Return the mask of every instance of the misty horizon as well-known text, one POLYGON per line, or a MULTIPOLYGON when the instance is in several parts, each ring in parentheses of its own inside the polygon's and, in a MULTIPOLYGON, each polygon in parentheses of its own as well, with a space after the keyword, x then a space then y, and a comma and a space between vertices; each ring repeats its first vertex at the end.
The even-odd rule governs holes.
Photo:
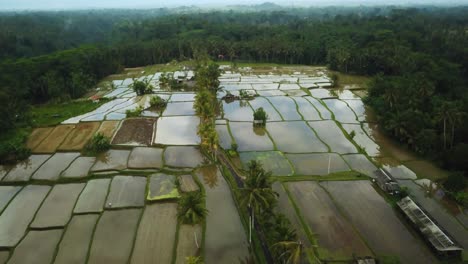
POLYGON ((421 0, 391 0, 387 1, 373 0, 341 0, 315 0, 283 1, 279 0, 273 1, 255 0, 251 1, 245 0, 234 0, 221 2, 214 0, 203 0, 196 3, 178 0, 163 3, 163 2, 148 0, 137 0, 131 1, 125 0, 109 1, 111 0, 97 1, 85 0, 81 1, 47 0, 42 1, 20 0, 15 1, 7 0, 0 0, 0 10, 5 11, 34 10, 67 10, 106 9, 134 9, 157 8, 174 8, 184 6, 191 6, 203 8, 220 8, 239 5, 248 6, 260 5, 264 3, 271 3, 287 7, 316 7, 339 6, 387 6, 394 5, 403 6, 426 5, 443 6, 468 5, 468 0, 461 1, 451 0, 433 0, 429 1, 421 0))

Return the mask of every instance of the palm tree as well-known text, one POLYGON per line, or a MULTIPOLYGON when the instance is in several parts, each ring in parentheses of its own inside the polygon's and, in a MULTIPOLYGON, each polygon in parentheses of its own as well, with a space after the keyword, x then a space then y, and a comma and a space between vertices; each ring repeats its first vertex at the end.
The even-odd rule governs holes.
POLYGON ((449 102, 442 102, 442 103, 436 110, 436 116, 437 120, 442 121, 443 121, 443 126, 444 144, 444 149, 446 149, 446 124, 451 114, 451 107, 449 102))
POLYGON ((450 147, 452 148, 453 146, 455 134, 455 126, 461 124, 463 121, 466 115, 466 113, 461 110, 462 106, 460 103, 456 102, 452 104, 449 110, 448 120, 451 125, 451 134, 450 147))
POLYGON ((274 246, 281 248, 283 252, 279 257, 280 260, 282 260, 282 263, 289 264, 296 264, 300 263, 301 258, 303 250, 303 243, 299 240, 297 241, 284 241, 276 243, 274 246))
POLYGON ((205 198, 204 194, 198 191, 199 192, 189 192, 182 195, 179 201, 178 210, 178 217, 180 221, 186 224, 196 224, 201 222, 207 215, 208 211, 205 207, 205 198))
POLYGON ((240 204, 244 207, 248 207, 250 212, 249 235, 249 242, 251 242, 251 232, 252 227, 255 222, 255 211, 260 212, 260 213, 271 206, 276 200, 278 194, 273 191, 271 187, 271 172, 266 172, 263 168, 260 162, 253 160, 249 162, 248 168, 248 172, 247 177, 244 183, 244 187, 240 189, 241 197, 240 204))
POLYGON ((394 105, 397 103, 400 98, 400 95, 398 89, 394 87, 387 87, 383 96, 384 99, 386 103, 388 103, 391 109, 393 109, 394 105))

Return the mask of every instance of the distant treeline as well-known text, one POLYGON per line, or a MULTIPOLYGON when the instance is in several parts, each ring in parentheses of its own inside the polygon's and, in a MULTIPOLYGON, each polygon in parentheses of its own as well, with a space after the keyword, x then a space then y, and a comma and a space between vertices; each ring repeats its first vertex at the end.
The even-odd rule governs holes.
MULTIPOLYGON (((252 12, 222 12, 174 14, 166 10, 140 19, 127 15, 120 19, 114 14, 111 19, 92 12, 79 14, 91 23, 82 25, 73 23, 73 32, 84 30, 82 41, 76 39, 76 35, 60 35, 57 25, 50 24, 51 31, 47 31, 47 22, 40 22, 42 29, 27 28, 28 23, 21 21, 32 14, 1 17, 10 21, 10 36, 23 34, 22 39, 35 39, 43 32, 45 42, 68 44, 52 45, 51 51, 79 43, 98 43, 36 57, 27 58, 28 52, 17 51, 24 43, 17 39, 15 45, 9 42, 10 48, 0 48, 3 58, 11 58, 0 63, 0 98, 2 105, 7 101, 11 103, 1 109, 0 125, 5 129, 14 127, 15 121, 21 114, 19 99, 29 102, 45 102, 52 99, 77 98, 104 76, 124 68, 193 58, 194 53, 203 52, 214 58, 222 57, 226 60, 285 63, 292 64, 327 64, 332 69, 344 72, 376 76, 370 86, 370 95, 367 102, 374 107, 384 130, 409 147, 421 153, 438 156, 456 169, 468 171, 467 162, 457 162, 458 153, 468 154, 468 91, 468 7, 434 8, 402 9, 380 8, 354 9, 350 12, 324 10, 314 13, 314 9, 252 12), (50 36, 61 36, 57 42, 50 36)), ((50 51, 40 42, 31 42, 28 49, 33 54, 50 51)), ((51 14, 46 15, 52 20, 67 21, 64 13, 58 13, 56 18, 51 14)), ((8 34, 0 33, 0 43, 5 43, 1 38, 8 34)))

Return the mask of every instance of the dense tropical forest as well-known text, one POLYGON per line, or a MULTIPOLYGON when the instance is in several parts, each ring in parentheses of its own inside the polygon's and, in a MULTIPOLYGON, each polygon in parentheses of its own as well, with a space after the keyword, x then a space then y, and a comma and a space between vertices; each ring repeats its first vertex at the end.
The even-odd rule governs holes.
POLYGON ((89 11, 0 13, 0 123, 2 139, 0 154, 3 158, 14 153, 28 153, 19 146, 24 138, 16 129, 33 125, 28 110, 31 105, 52 101, 61 102, 80 97, 101 79, 124 68, 192 59, 197 54, 206 54, 213 59, 222 59, 230 61, 265 62, 292 64, 328 65, 330 69, 352 74, 373 76, 366 102, 375 109, 379 121, 384 131, 411 149, 435 160, 456 173, 451 178, 456 182, 468 175, 468 114, 468 7, 441 8, 431 7, 405 8, 387 7, 279 9, 273 5, 265 5, 255 10, 238 8, 220 11, 202 11, 197 9, 113 10, 89 11))

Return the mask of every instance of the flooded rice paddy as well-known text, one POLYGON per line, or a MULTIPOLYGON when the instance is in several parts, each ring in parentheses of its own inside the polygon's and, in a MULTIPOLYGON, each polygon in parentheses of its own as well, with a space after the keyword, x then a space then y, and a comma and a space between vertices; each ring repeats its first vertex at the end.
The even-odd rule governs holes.
MULTIPOLYGON (((233 260, 245 259, 249 255, 247 229, 242 223, 228 183, 217 166, 199 150, 200 139, 196 132, 200 121, 193 111, 194 92, 161 91, 156 74, 148 77, 155 86, 153 92, 169 102, 165 110, 160 112, 152 110, 149 105, 150 96, 136 96, 130 86, 134 80, 129 78, 113 81, 117 88, 104 95, 111 100, 93 111, 67 120, 55 127, 35 128, 27 142, 34 154, 27 160, 12 166, 0 166, 0 262, 21 263, 185 263, 185 257, 203 254, 205 263, 229 263, 233 260), (184 192, 204 191, 208 215, 205 225, 183 225, 177 221, 178 199, 184 192), (80 152, 92 136, 99 132, 111 139, 112 148, 96 157, 84 157, 80 152), (142 118, 126 118, 125 110, 133 110, 140 106, 144 109, 142 118)), ((321 68, 312 73, 266 73, 246 75, 230 72, 220 76, 222 89, 236 95, 242 90, 248 90, 257 95, 254 99, 222 103, 216 126, 222 149, 227 150, 237 145, 239 168, 245 168, 250 160, 257 160, 279 180, 273 185, 279 196, 277 211, 285 214, 308 250, 314 250, 320 259, 326 261, 348 261, 357 256, 391 256, 405 263, 438 263, 428 248, 376 190, 368 179, 379 166, 385 168, 410 190, 410 194, 464 247, 468 247, 465 213, 453 207, 448 211, 444 197, 439 192, 429 195, 426 190, 427 180, 417 180, 423 176, 438 180, 443 171, 407 151, 381 133, 370 110, 365 107, 361 98, 366 95, 366 90, 342 90, 326 88, 332 85, 321 68), (269 117, 265 128, 253 126, 253 111, 263 106, 269 117), (349 181, 337 181, 352 170, 362 173, 349 181)), ((300 263, 309 263, 304 253, 300 263)))

